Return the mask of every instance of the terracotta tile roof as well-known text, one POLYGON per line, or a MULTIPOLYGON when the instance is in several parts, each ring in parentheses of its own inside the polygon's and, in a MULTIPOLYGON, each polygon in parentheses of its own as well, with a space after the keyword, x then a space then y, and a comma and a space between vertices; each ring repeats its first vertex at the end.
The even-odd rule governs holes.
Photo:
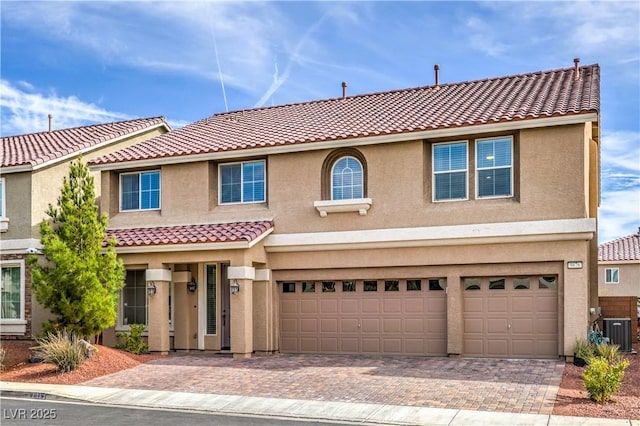
POLYGON ((65 156, 113 139, 131 134, 145 129, 164 124, 170 129, 170 127, 163 117, 152 117, 116 122, 83 126, 21 135, 1 137, 2 151, 0 155, 0 167, 27 165, 36 166, 65 156))
POLYGON ((117 163, 132 160, 152 159, 286 145, 358 138, 376 135, 400 134, 435 129, 440 129, 550 117, 573 115, 599 111, 600 70, 598 65, 580 66, 580 79, 574 79, 574 68, 554 70, 474 81, 368 94, 233 112, 217 114, 172 132, 95 160, 91 164, 117 163))
POLYGON ((599 245, 598 254, 598 261, 640 261, 640 228, 637 233, 630 235, 599 245))
POLYGON ((273 223, 269 221, 258 221, 256 222, 241 222, 231 223, 170 226, 143 228, 119 229, 112 229, 107 231, 107 238, 115 237, 117 241, 117 247, 150 246, 182 244, 235 242, 251 242, 273 227, 273 223))

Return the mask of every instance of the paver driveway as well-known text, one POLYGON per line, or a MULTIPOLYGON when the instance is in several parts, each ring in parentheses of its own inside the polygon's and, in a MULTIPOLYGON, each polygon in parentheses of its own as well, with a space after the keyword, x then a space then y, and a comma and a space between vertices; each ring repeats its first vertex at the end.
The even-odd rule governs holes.
POLYGON ((407 357, 381 357, 333 355, 291 355, 285 354, 258 356, 248 359, 234 359, 230 356, 190 353, 186 354, 173 354, 121 372, 87 381, 83 385, 121 388, 158 390, 314 400, 354 402, 543 414, 551 414, 564 368, 562 361, 407 357))

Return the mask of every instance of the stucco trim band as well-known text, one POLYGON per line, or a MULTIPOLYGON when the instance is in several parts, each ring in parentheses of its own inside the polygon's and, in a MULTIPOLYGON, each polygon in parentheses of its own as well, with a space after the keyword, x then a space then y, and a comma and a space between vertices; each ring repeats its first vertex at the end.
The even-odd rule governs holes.
POLYGON ((242 279, 255 280, 256 272, 255 268, 247 266, 229 266, 227 269, 227 279, 242 279))
POLYGON ((573 219, 498 223, 445 226, 365 230, 361 231, 352 231, 282 234, 274 234, 265 240, 265 251, 272 252, 334 250, 439 246, 525 242, 537 242, 567 240, 591 240, 596 230, 596 219, 573 219))
POLYGON ((165 281, 170 282, 172 279, 172 271, 168 269, 147 269, 145 273, 145 277, 146 281, 165 281))

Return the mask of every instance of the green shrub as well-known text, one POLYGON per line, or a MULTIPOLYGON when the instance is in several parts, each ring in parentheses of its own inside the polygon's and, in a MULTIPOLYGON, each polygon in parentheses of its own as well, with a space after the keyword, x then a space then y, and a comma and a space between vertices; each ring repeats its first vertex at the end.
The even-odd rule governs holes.
POLYGON ((590 358, 594 356, 594 346, 586 339, 581 339, 576 342, 574 349, 574 355, 577 357, 582 359, 586 361, 590 358))
POLYGON ((115 345, 116 349, 121 349, 135 354, 139 354, 148 352, 148 346, 145 342, 142 336, 145 329, 145 324, 130 324, 130 332, 119 332, 115 335, 120 339, 124 339, 124 342, 120 342, 115 345))
POLYGON ((622 361, 622 356, 619 351, 619 345, 605 344, 595 345, 595 356, 599 357, 604 358, 614 365, 622 361))
POLYGON ((624 374, 624 370, 629 366, 629 362, 625 359, 614 363, 603 357, 593 357, 589 360, 589 364, 583 373, 584 385, 591 399, 599 404, 603 404, 611 399, 611 396, 619 390, 624 374))
POLYGON ((0 371, 4 370, 5 366, 5 362, 6 354, 7 352, 5 348, 0 348, 0 371))
POLYGON ((53 333, 48 333, 42 338, 36 340, 37 346, 33 348, 36 352, 36 356, 46 363, 54 363, 60 372, 68 372, 77 369, 86 358, 89 350, 77 336, 63 329, 53 333))

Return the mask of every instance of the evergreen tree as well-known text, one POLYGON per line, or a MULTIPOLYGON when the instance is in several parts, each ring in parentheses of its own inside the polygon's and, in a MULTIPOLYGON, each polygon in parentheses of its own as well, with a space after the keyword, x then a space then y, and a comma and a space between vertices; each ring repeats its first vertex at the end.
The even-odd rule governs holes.
POLYGON ((102 330, 115 324, 117 312, 118 292, 124 285, 124 266, 116 256, 114 238, 104 248, 103 243, 106 237, 107 214, 100 215, 95 200, 94 179, 80 157, 77 162, 71 162, 69 176, 64 178, 62 190, 55 207, 50 204, 46 213, 50 218, 40 223, 40 234, 46 263, 40 262, 34 254, 27 259, 32 273, 32 289, 38 302, 54 314, 55 318, 44 324, 45 330, 60 328, 86 336, 97 336, 102 330))

